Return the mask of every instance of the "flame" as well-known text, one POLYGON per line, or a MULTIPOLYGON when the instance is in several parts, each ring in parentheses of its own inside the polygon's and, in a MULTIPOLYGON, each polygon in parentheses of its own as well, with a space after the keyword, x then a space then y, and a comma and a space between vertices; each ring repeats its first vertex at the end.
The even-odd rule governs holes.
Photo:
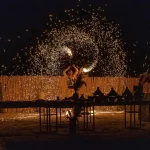
POLYGON ((69 47, 64 46, 63 45, 62 50, 67 53, 71 58, 73 54, 72 53, 71 49, 67 48, 69 47))
MULTIPOLYGON (((69 115, 68 109, 65 114, 65 116, 69 116, 69 115)), ((69 111, 72 112, 70 109, 69 111)))
POLYGON ((85 73, 89 72, 96 66, 97 62, 97 60, 95 61, 94 62, 89 68, 83 68, 83 72, 85 73))

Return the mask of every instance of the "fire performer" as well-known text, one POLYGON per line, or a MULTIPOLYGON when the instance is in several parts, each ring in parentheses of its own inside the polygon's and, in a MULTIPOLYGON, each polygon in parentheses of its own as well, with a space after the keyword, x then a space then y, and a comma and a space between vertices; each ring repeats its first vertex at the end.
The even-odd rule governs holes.
POLYGON ((66 95, 67 97, 71 97, 73 95, 74 89, 74 84, 76 80, 77 76, 79 72, 78 68, 73 64, 72 66, 68 66, 63 72, 63 74, 66 79, 66 81, 68 89, 66 95), (75 72, 72 71, 75 70, 75 72))
POLYGON ((63 72, 64 77, 66 77, 68 89, 67 92, 67 97, 72 97, 73 94, 76 90, 76 92, 80 89, 83 84, 86 85, 85 81, 83 79, 83 68, 80 69, 80 72, 77 67, 73 64, 72 66, 68 66, 63 72), (73 71, 74 69, 75 71, 75 72, 73 71))
POLYGON ((73 89, 74 84, 76 79, 79 72, 78 68, 74 65, 70 66, 68 66, 63 72, 64 77, 68 78, 67 79, 67 84, 68 88, 73 89), (75 70, 75 72, 72 71, 75 70))

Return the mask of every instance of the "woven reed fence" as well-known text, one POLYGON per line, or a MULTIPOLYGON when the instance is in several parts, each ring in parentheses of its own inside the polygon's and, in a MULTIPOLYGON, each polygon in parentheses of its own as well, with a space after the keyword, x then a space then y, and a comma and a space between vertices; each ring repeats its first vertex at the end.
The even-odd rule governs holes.
MULTIPOLYGON (((63 77, 37 76, 0 76, 1 90, 1 100, 6 101, 16 101, 21 100, 19 101, 26 100, 35 100, 42 96, 45 100, 55 100, 57 96, 59 96, 61 100, 62 99, 66 97, 67 90, 66 79, 63 77)), ((100 87, 101 91, 106 94, 109 93, 111 87, 112 87, 121 95, 127 86, 133 93, 133 86, 138 85, 138 83, 139 79, 137 78, 114 77, 85 77, 85 80, 87 84, 87 87, 83 87, 80 91, 79 93, 84 95, 86 97, 93 94, 97 87, 100 87)), ((150 93, 150 84, 145 84, 144 88, 144 92, 146 93, 150 93)))
MULTIPOLYGON (((62 99, 66 97, 67 87, 66 83, 66 79, 63 77, 36 76, 0 76, 1 90, 2 96, 2 100, 10 101, 23 100, 34 100, 38 99, 41 93, 44 94, 44 99, 55 100, 58 95, 61 99, 62 99)), ((133 93, 133 86, 137 85, 139 79, 137 78, 130 78, 118 77, 120 78, 112 77, 86 77, 85 80, 87 84, 87 87, 82 86, 84 87, 80 90, 80 92, 78 93, 86 95, 84 96, 86 97, 93 94, 97 87, 100 87, 101 91, 106 94, 109 92, 111 87, 112 87, 121 95, 127 86, 133 93)), ((144 92, 146 93, 150 93, 150 84, 145 84, 144 88, 144 92)))

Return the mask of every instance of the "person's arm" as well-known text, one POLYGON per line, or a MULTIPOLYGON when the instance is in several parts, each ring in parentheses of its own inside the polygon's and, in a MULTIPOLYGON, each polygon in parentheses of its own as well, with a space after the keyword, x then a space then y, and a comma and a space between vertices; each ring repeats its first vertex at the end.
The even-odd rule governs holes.
POLYGON ((75 78, 77 76, 79 72, 78 68, 74 65, 71 66, 75 69, 75 73, 73 75, 75 78))
POLYGON ((68 66, 63 72, 63 74, 66 78, 67 76, 66 72, 70 69, 70 66, 68 66))

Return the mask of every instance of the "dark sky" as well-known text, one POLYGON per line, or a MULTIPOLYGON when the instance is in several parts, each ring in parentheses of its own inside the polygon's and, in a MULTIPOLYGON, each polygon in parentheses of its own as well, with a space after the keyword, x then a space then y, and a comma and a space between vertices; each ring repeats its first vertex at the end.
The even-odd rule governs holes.
MULTIPOLYGON (((77 4, 77 0, 4 0, 6 1, 1 1, 0 6, 0 39, 1 63, 10 63, 10 59, 14 56, 20 51, 20 49, 25 47, 27 43, 31 42, 35 40, 45 28, 50 14, 58 15, 65 9, 75 8, 76 4, 77 4), (3 52, 5 48, 6 52, 4 54, 3 52), (28 28, 28 32, 26 31, 28 28)), ((136 71, 136 74, 142 73, 142 72, 147 70, 148 67, 143 68, 143 63, 145 62, 144 58, 147 53, 149 59, 150 55, 150 37, 149 39, 150 33, 150 0, 81 0, 82 5, 92 4, 92 5, 104 8, 108 20, 113 21, 118 24, 119 24, 122 31, 124 40, 128 44, 125 46, 125 50, 128 51, 127 56, 128 56, 127 60, 129 65, 128 71, 131 76, 134 75, 133 71, 136 71), (136 48, 132 45, 136 43, 136 48), (136 53, 134 55, 133 52, 135 49, 136 53), (132 62, 128 61, 132 58, 132 62), (107 7, 104 5, 107 4, 107 7)), ((146 60, 149 65, 150 60, 146 60)))

